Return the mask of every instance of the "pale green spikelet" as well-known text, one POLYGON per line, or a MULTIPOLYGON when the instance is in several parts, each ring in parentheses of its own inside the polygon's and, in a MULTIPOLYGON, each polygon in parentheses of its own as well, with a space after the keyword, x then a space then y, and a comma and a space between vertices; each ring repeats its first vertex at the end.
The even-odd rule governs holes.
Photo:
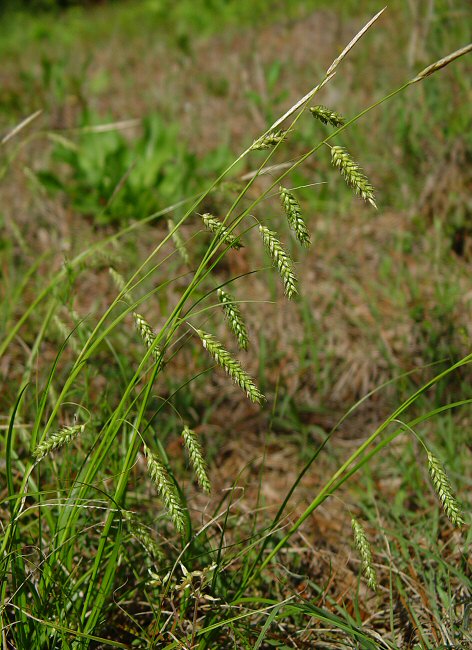
POLYGON ((272 148, 278 144, 286 139, 288 131, 284 130, 276 130, 268 133, 262 136, 255 140, 251 147, 251 150, 264 150, 272 148))
POLYGON ((435 492, 442 504, 445 513, 453 525, 460 528, 465 523, 462 511, 459 503, 455 496, 447 474, 441 462, 427 449, 428 466, 429 472, 435 492))
POLYGON ((225 243, 233 249, 238 250, 243 247, 243 246, 237 237, 233 236, 223 225, 219 219, 208 213, 204 213, 201 217, 205 226, 210 232, 214 233, 218 233, 219 240, 225 243))
POLYGON ((259 229, 262 235, 264 245, 272 259, 283 281, 285 293, 290 300, 297 292, 297 279, 293 271, 293 266, 290 258, 283 248, 275 233, 265 226, 260 225, 259 229))
POLYGON ((171 218, 167 220, 168 229, 171 234, 172 239, 176 248, 178 252, 185 264, 189 264, 189 255, 182 237, 178 229, 176 229, 175 224, 171 218))
POLYGON ((51 452, 69 443, 83 433, 86 425, 82 424, 80 425, 65 426, 53 433, 35 447, 33 453, 36 463, 40 461, 51 452))
POLYGON ((317 119, 326 125, 329 124, 333 126, 338 127, 344 125, 345 119, 339 114, 333 111, 322 105, 318 105, 309 109, 315 119, 317 119))
POLYGON ((167 470, 157 455, 153 454, 148 447, 144 444, 144 452, 147 462, 149 474, 156 487, 161 498, 176 528, 179 532, 183 532, 185 527, 184 514, 177 489, 170 476, 167 470))
POLYGON ((264 397, 255 385, 252 379, 242 368, 239 362, 233 358, 227 350, 211 335, 201 330, 196 330, 202 341, 203 346, 214 359, 246 393, 247 397, 255 403, 261 403, 264 397))
POLYGON ((125 518, 129 532, 143 547, 150 557, 155 561, 164 561, 164 556, 158 544, 151 535, 149 530, 138 518, 134 513, 125 513, 125 518))
POLYGON ((309 247, 311 243, 309 233, 306 225, 302 217, 300 205, 295 196, 284 187, 280 186, 279 190, 280 194, 280 198, 285 211, 290 228, 292 229, 301 245, 305 247, 309 247))
POLYGON ((217 292, 220 303, 222 304, 225 316, 230 327, 237 339, 240 349, 247 350, 249 341, 247 330, 238 305, 234 302, 234 298, 228 293, 221 288, 217 292))
POLYGON ((371 589, 376 590, 377 586, 377 579, 373 563, 371 548, 363 527, 355 518, 352 518, 352 526, 355 545, 360 554, 363 572, 366 578, 368 584, 371 589))
POLYGON ((339 169, 347 184, 355 190, 356 194, 360 196, 366 201, 375 207, 377 207, 374 200, 374 189, 364 174, 359 166, 351 157, 343 147, 337 146, 333 146, 331 150, 332 161, 333 165, 339 169))
POLYGON ((112 279, 115 286, 121 294, 124 291, 125 287, 125 281, 122 275, 116 271, 113 267, 109 267, 109 273, 112 279))
POLYGON ((207 472, 206 463, 203 456, 201 445, 195 432, 186 425, 183 430, 182 435, 189 457, 191 463, 194 469, 197 480, 199 485, 206 493, 210 493, 211 487, 207 472))
POLYGON ((77 341, 71 333, 70 329, 68 327, 56 313, 53 318, 53 322, 56 329, 59 335, 64 341, 67 340, 70 346, 74 353, 79 354, 80 351, 80 347, 77 341))
MULTIPOLYGON (((141 336, 145 344, 148 349, 152 346, 155 340, 156 336, 154 331, 150 324, 146 320, 143 316, 136 312, 133 312, 133 317, 135 322, 136 328, 141 336)), ((159 347, 155 346, 152 352, 154 357, 156 361, 158 360, 161 352, 159 347)))

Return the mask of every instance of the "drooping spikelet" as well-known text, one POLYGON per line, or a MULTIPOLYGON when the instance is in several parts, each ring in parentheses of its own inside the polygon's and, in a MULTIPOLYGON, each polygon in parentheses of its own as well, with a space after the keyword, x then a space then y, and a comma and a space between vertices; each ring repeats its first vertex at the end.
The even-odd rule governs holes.
POLYGON ((85 424, 77 425, 65 426, 53 433, 40 443, 36 447, 33 451, 33 456, 35 457, 35 461, 38 462, 51 452, 67 444, 80 435, 85 430, 85 424))
POLYGON ((186 425, 183 430, 182 435, 187 451, 199 485, 206 493, 210 493, 211 487, 207 472, 206 463, 203 456, 201 445, 195 432, 186 425))
POLYGON ((285 211, 290 228, 292 229, 301 245, 305 247, 309 247, 311 243, 309 233, 306 225, 302 217, 300 205, 295 196, 284 187, 280 186, 279 190, 280 194, 280 198, 285 211))
POLYGON ((238 238, 232 235, 223 225, 219 219, 208 213, 202 214, 202 219, 205 226, 210 232, 219 234, 219 240, 225 243, 232 248, 238 250, 243 247, 238 238))
POLYGON ((189 256, 185 245, 182 237, 178 229, 176 229, 175 225, 172 219, 167 220, 168 229, 171 234, 172 239, 176 248, 184 263, 189 264, 189 256))
POLYGON ((223 307, 224 313, 228 323, 231 329, 237 338, 240 349, 247 350, 249 341, 247 330, 238 305, 234 302, 234 298, 227 292, 220 288, 217 293, 219 300, 223 307))
MULTIPOLYGON (((133 312, 133 316, 135 323, 137 329, 148 349, 152 346, 155 340, 156 336, 154 331, 150 324, 146 320, 143 316, 136 312, 133 312)), ((153 355, 156 360, 158 360, 161 352, 159 347, 155 346, 153 349, 153 355)))
POLYGON ((339 114, 333 111, 322 105, 318 105, 309 109, 315 119, 317 119, 324 124, 329 124, 336 127, 341 126, 345 123, 345 119, 339 114))
POLYGON ((252 379, 242 368, 239 362, 233 358, 227 350, 211 335, 201 330, 196 330, 202 341, 203 346, 213 358, 231 377, 246 393, 248 398, 255 403, 260 403, 265 398, 255 385, 252 379))
POLYGON ((352 526, 355 545, 361 557, 362 568, 368 584, 371 589, 375 590, 377 586, 377 579, 373 563, 371 548, 363 527, 355 518, 352 518, 352 526))
POLYGON ((164 555, 155 539, 152 536, 149 530, 138 518, 134 513, 125 513, 125 518, 129 532, 143 547, 149 556, 155 561, 161 561, 164 559, 164 555))
POLYGON ((116 271, 113 267, 109 267, 109 273, 112 279, 115 286, 118 290, 120 293, 124 291, 125 285, 125 281, 122 275, 116 271))
POLYGON ((354 161, 343 147, 337 146, 333 146, 331 150, 332 162, 340 171, 346 181, 346 183, 354 189, 357 195, 361 196, 365 200, 375 207, 377 207, 374 200, 374 189, 362 171, 358 164, 354 161))
POLYGON ((428 468, 434 489, 442 504, 445 513, 453 525, 460 528, 465 522, 460 505, 454 494, 451 484, 444 468, 441 462, 428 449, 427 453, 428 463, 428 468))
POLYGON ((153 454, 148 447, 144 444, 144 453, 146 457, 149 474, 156 487, 161 498, 176 528, 179 532, 183 532, 185 527, 184 515, 178 492, 167 470, 157 455, 153 454))
POLYGON ((53 318, 53 322, 56 329, 59 335, 65 342, 66 339, 74 353, 78 354, 80 351, 80 347, 78 342, 71 332, 71 331, 64 321, 56 314, 53 318))
POLYGON ((297 279, 293 271, 292 261, 283 248, 280 242, 276 237, 276 233, 270 230, 265 226, 260 225, 259 229, 262 235, 264 245, 272 259, 283 281, 285 293, 290 300, 297 291, 297 279))
POLYGON ((288 131, 284 130, 276 130, 262 136, 255 140, 251 147, 252 150, 264 150, 269 149, 275 146, 286 139, 288 131))

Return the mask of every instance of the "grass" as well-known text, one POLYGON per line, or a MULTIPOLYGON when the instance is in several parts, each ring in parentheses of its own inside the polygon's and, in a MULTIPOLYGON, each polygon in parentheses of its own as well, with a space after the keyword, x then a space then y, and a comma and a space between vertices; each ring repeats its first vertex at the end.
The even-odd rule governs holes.
MULTIPOLYGON (((45 107, 47 112, 4 145, 3 173, 6 235, 2 241, 2 335, 4 490, 2 497, 2 643, 5 648, 153 647, 157 648, 468 647, 470 599, 470 526, 455 528, 462 506, 468 519, 470 396, 468 384, 470 322, 468 231, 461 221, 463 252, 456 253, 445 216, 452 205, 460 213, 467 171, 430 222, 418 194, 416 180, 400 193, 394 184, 413 175, 408 165, 396 170, 399 159, 411 160, 411 144, 422 161, 421 142, 445 116, 444 139, 437 147, 449 167, 447 153, 464 120, 458 88, 464 87, 464 59, 392 99, 388 106, 340 131, 331 143, 344 147, 341 178, 324 143, 338 127, 316 124, 308 110, 295 113, 290 108, 313 84, 313 68, 306 73, 309 83, 299 93, 286 65, 253 61, 263 80, 242 99, 251 107, 229 115, 244 154, 233 159, 234 140, 219 148, 214 118, 188 128, 187 118, 174 110, 188 90, 175 86, 159 116, 97 132, 96 124, 129 116, 116 114, 127 93, 103 107, 104 86, 89 94, 86 79, 77 75, 70 95, 74 64, 60 58, 62 42, 37 44, 49 59, 41 68, 40 94, 31 93, 37 68, 28 66, 29 51, 19 53, 15 68, 5 71, 15 99, 7 105, 9 123, 18 124, 21 111, 45 107), (420 94, 422 118, 402 141, 379 116, 412 107, 420 94), (262 152, 251 148, 274 119, 288 111, 288 136, 262 152), (431 104, 425 88, 432 82, 454 95, 457 107, 452 120, 441 100, 431 104), (400 142, 382 170, 375 167, 376 149, 365 123, 379 142, 400 142), (373 179, 380 213, 353 197, 352 187, 370 200, 373 179), (448 477, 434 460, 433 483, 428 475, 428 452, 442 460, 448 477), (282 302, 282 293, 295 294, 295 277, 300 279, 299 297, 291 303, 282 302), (357 554, 351 532, 351 519, 356 520, 357 554), (15 87, 25 68, 32 75, 15 87), (261 168, 282 164, 267 176, 261 168), (288 80, 289 96, 279 90, 288 80), (214 183, 222 173, 231 181, 214 183)), ((112 18, 125 55, 144 53, 146 36, 134 34, 135 22, 123 31, 124 17, 143 18, 126 4, 98 9, 88 32, 81 12, 67 13, 54 23, 47 15, 26 19, 30 29, 55 31, 81 52, 94 51, 90 41, 105 39, 112 18)), ((218 46, 213 18, 184 2, 162 19, 162 32, 198 30, 198 39, 167 44, 175 65, 185 66, 218 46)), ((255 15, 244 2, 220 6, 231 39, 256 36, 246 24, 255 15)), ((348 106, 331 106, 350 119, 387 92, 381 80, 369 101, 367 80, 348 106)), ((232 72, 216 81, 208 70, 214 112, 231 104, 232 72)), ((269 16, 262 2, 258 36, 262 54, 272 29, 289 28, 277 11, 269 16)), ((356 55, 382 25, 377 23, 352 52, 354 70, 368 70, 368 62, 356 55)), ((350 38, 359 28, 355 5, 345 5, 350 38)), ((295 30, 304 6, 291 2, 295 30)), ((462 46, 460 16, 450 37, 462 46)), ((399 86, 435 58, 429 59, 395 83, 399 86)), ((456 147, 467 152, 467 136, 456 147)), ((153 3, 147 17, 165 4, 153 3)), ((15 48, 6 37, 1 48, 15 48)), ((405 16, 397 8, 391 21, 405 16)), ((134 69, 146 69, 144 57, 134 69)), ((436 8, 449 17, 449 6, 436 8)))

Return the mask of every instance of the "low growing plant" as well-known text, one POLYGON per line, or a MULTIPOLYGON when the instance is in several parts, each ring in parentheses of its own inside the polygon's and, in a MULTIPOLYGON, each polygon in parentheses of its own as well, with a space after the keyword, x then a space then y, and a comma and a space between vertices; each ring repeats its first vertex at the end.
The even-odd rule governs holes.
MULTIPOLYGON (((299 290, 294 265, 283 239, 274 229, 274 216, 265 214, 263 200, 273 192, 280 193, 281 212, 300 245, 307 248, 313 240, 295 188, 287 187, 290 174, 307 159, 330 148, 332 164, 338 168, 345 182, 367 203, 368 209, 375 209, 374 189, 356 161, 361 155, 343 148, 343 131, 376 107, 472 50, 470 45, 427 67, 412 79, 353 118, 345 120, 330 108, 312 105, 321 88, 332 81, 342 61, 379 16, 381 11, 361 30, 329 68, 321 81, 260 136, 202 193, 178 206, 185 214, 168 222, 168 232, 130 277, 123 279, 119 269, 110 269, 119 294, 94 325, 69 369, 64 385, 56 386, 56 377, 66 349, 77 336, 74 329, 59 350, 37 399, 31 398, 33 376, 28 368, 11 410, 5 440, 5 470, 7 493, 1 504, 9 510, 1 546, 1 617, 4 648, 53 648, 128 647, 118 636, 102 633, 120 587, 116 576, 123 577, 124 549, 131 535, 148 551, 147 582, 141 583, 151 610, 152 626, 145 629, 134 619, 141 648, 225 647, 218 636, 221 630, 257 612, 267 614, 254 647, 262 646, 270 622, 288 616, 317 619, 342 632, 363 648, 379 647, 359 625, 295 597, 276 602, 254 598, 255 609, 240 614, 239 605, 251 603, 247 588, 266 571, 311 514, 396 437, 441 412, 461 406, 472 400, 460 400, 406 422, 409 409, 428 389, 472 361, 471 354, 441 372, 398 407, 324 483, 305 511, 289 527, 282 528, 287 506, 302 477, 314 463, 331 436, 318 447, 282 503, 268 530, 255 531, 243 553, 254 550, 240 573, 228 580, 229 563, 224 556, 224 529, 229 510, 196 530, 189 511, 181 478, 174 471, 160 433, 173 400, 169 397, 155 404, 156 383, 183 341, 191 337, 255 404, 264 404, 265 397, 235 355, 206 328, 209 311, 222 311, 239 348, 246 349, 250 343, 244 319, 244 305, 226 285, 215 280, 215 269, 231 248, 236 255, 257 226, 264 248, 280 278, 286 298, 295 298, 299 290), (119 401, 110 406, 105 422, 93 417, 93 404, 80 405, 78 385, 95 357, 110 343, 111 334, 132 318, 143 345, 142 359, 132 373, 117 364, 116 376, 125 380, 119 401), (135 475, 146 471, 161 505, 155 508, 162 528, 175 547, 173 563, 162 565, 153 535, 127 505, 135 475), (266 189, 254 199, 249 191, 310 110, 324 130, 319 143, 277 172, 266 189), (256 160, 257 170, 222 215, 198 214, 205 202, 242 159, 256 160), (170 242, 190 253, 182 255, 185 272, 142 294, 147 282, 167 261, 170 242), (147 322, 145 305, 178 279, 176 299, 159 327, 147 322), (193 249, 181 237, 183 223, 195 224, 196 236, 208 238, 201 260, 193 258, 193 249), (180 616, 193 611, 191 630, 177 627, 178 611, 168 612, 169 602, 178 603, 180 616), (71 458, 73 472, 65 475, 60 462, 65 455, 71 458), (199 543, 207 534, 211 550, 199 557, 199 543), (212 525, 221 526, 221 536, 208 532, 212 525), (65 416, 72 403, 76 412, 74 418, 65 416), (189 571, 188 560, 201 566, 189 571)), ((36 354, 58 308, 53 294, 68 273, 64 268, 58 271, 6 334, 0 350, 3 355, 23 325, 43 304, 50 304, 32 353, 36 354)), ((452 524, 462 526, 464 517, 442 464, 424 444, 433 487, 452 524)), ((200 489, 210 492, 204 448, 197 434, 182 421, 182 440, 200 489)), ((358 517, 352 517, 354 539, 369 587, 375 590, 377 583, 368 536, 358 517)), ((76 170, 77 201, 81 196, 83 174, 102 175, 94 153, 86 170, 72 148, 67 154, 76 170)), ((68 261, 69 268, 77 267, 99 248, 140 226, 133 224, 68 261)), ((172 206, 148 217, 148 221, 166 217, 178 208, 172 206)), ((138 194, 131 174, 124 186, 138 194)), ((116 141, 109 151, 112 158, 117 154, 116 141)), ((121 141, 117 149, 126 155, 121 141)), ((137 166, 148 163, 138 157, 137 166)), ((140 569, 130 565, 131 574, 140 569)))

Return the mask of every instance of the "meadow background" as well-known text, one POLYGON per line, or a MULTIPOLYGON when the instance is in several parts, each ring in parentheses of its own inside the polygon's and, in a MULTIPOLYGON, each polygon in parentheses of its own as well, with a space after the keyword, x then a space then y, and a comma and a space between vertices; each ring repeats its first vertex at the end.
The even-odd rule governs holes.
MULTIPOLYGON (((269 543, 269 550, 341 464, 407 397, 469 353, 472 330, 472 195, 471 60, 466 56, 370 113, 337 138, 363 168, 376 191, 377 210, 355 197, 323 152, 308 159, 289 177, 312 235, 312 248, 301 251, 287 231, 282 237, 300 278, 300 296, 287 302, 257 238, 249 237, 239 254, 231 252, 214 268, 214 286, 240 275, 235 288, 248 327, 250 348, 236 354, 268 399, 262 409, 250 403, 224 373, 209 369, 208 355, 186 333, 178 340, 155 384, 147 418, 166 402, 154 425, 196 528, 209 525, 180 558, 181 544, 147 475, 142 453, 130 472, 125 506, 141 523, 109 533, 117 552, 115 580, 92 629, 78 624, 74 613, 91 579, 102 580, 91 570, 127 443, 126 434, 118 439, 86 505, 67 556, 75 568, 48 578, 50 593, 41 593, 41 567, 54 538, 51 525, 65 504, 67 490, 101 427, 108 421, 146 349, 129 316, 107 334, 55 414, 54 407, 81 347, 118 292, 109 267, 128 279, 183 214, 187 203, 155 218, 147 218, 204 190, 232 161, 321 78, 333 59, 381 5, 369 0, 208 1, 7 2, 0 8, 0 171, 1 341, 0 442, 8 460, 0 465, 0 515, 4 533, 11 522, 11 507, 31 458, 31 438, 54 412, 56 428, 73 425, 75 413, 88 422, 85 434, 51 456, 47 466, 25 489, 26 511, 12 536, 15 545, 3 558, 2 648, 346 648, 471 648, 471 602, 470 525, 456 531, 444 515, 429 481, 421 443, 407 431, 398 436, 314 512, 271 564, 239 594, 238 580, 258 558, 260 543, 292 485, 297 486, 269 543), (203 442, 212 489, 209 497, 197 489, 181 447, 182 422, 188 423, 203 442), (362 521, 371 546, 380 588, 373 592, 365 583, 351 534, 351 515, 362 521), (41 111, 12 138, 10 131, 35 111, 41 111), (329 435, 329 441, 302 477, 302 470, 329 435), (13 447, 8 432, 16 408, 13 447)), ((471 41, 472 9, 468 0, 393 1, 315 100, 350 118, 413 76, 423 67, 471 41)), ((472 453, 469 367, 465 364, 430 387, 412 404, 407 421, 442 461, 466 514, 470 511, 472 453)), ((170 241, 162 250, 162 264, 142 283, 140 296, 173 281, 138 307, 157 331, 187 284, 189 271, 206 250, 198 215, 179 229, 189 258, 184 260, 170 241)), ((262 160, 254 154, 234 168, 231 179, 206 197, 198 212, 222 213, 262 160)), ((274 157, 274 164, 294 159, 324 137, 324 127, 307 114, 274 157)), ((201 314, 199 323, 231 347, 225 321, 216 307, 201 314)), ((256 216, 280 221, 280 198, 273 194, 256 206, 256 216)), ((248 191, 252 200, 269 185, 265 174, 248 191)), ((104 552, 104 568, 114 551, 104 552)))

